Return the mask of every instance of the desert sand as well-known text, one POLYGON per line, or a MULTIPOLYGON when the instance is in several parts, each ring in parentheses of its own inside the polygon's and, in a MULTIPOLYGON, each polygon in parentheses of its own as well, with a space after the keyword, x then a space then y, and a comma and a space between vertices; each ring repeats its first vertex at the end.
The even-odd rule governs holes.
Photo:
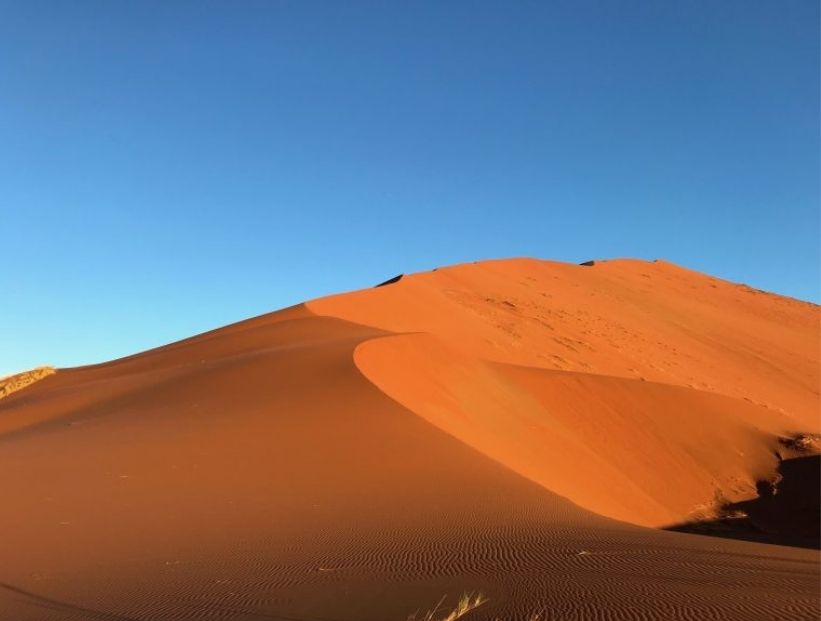
POLYGON ((0 478, 5 500, 0 516, 0 621, 246 620, 405 621, 442 603, 434 619, 443 619, 462 593, 483 593, 487 601, 463 618, 481 620, 817 619, 820 615, 818 550, 819 306, 720 280, 661 261, 614 260, 585 265, 517 259, 465 264, 402 277, 382 286, 318 299, 126 358, 41 376, 0 399, 0 478))

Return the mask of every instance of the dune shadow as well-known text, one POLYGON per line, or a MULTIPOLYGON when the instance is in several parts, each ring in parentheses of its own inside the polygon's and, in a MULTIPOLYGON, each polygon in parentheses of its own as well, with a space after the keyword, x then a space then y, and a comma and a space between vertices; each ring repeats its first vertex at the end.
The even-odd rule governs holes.
POLYGON ((393 277, 374 286, 376 288, 388 285, 393 284, 401 280, 404 275, 405 274, 400 274, 398 275, 393 277))
POLYGON ((778 469, 778 475, 774 481, 759 481, 757 485, 758 496, 751 500, 726 504, 722 509, 723 517, 711 520, 684 523, 670 526, 666 530, 774 544, 817 549, 821 549, 821 454, 787 459, 781 462, 778 469))

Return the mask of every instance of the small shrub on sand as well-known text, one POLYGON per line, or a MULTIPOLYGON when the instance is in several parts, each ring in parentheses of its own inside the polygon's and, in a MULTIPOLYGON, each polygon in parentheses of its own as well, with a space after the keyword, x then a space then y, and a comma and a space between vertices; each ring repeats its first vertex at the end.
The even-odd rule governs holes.
POLYGON ((479 592, 477 594, 467 593, 463 594, 457 603, 456 607, 446 613, 443 610, 440 617, 440 610, 444 601, 446 596, 443 597, 433 609, 429 611, 419 618, 414 614, 408 617, 408 621, 454 621, 458 619, 487 602, 488 600, 483 593, 479 592))

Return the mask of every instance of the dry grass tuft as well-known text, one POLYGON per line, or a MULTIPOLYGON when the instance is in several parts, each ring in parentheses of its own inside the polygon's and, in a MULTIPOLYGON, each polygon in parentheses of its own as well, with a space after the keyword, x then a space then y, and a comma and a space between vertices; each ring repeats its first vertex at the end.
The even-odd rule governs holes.
POLYGON ((5 377, 0 378, 0 399, 1 399, 25 387, 30 385, 43 378, 56 372, 55 367, 43 366, 5 377))
POLYGON ((419 618, 414 614, 408 617, 408 621, 454 621, 458 619, 487 602, 489 600, 483 593, 479 592, 474 595, 473 593, 467 593, 463 594, 457 603, 456 607, 443 616, 438 616, 441 608, 446 596, 443 596, 434 608, 426 613, 423 617, 419 618))

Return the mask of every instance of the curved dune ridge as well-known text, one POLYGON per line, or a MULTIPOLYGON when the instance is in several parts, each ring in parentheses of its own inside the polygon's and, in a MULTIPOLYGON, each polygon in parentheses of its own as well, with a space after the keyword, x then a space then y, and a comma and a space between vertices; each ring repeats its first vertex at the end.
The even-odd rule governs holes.
POLYGON ((582 266, 523 259, 462 265, 393 279, 380 287, 316 300, 113 362, 59 371, 0 400, 0 479, 7 501, 0 515, 0 619, 16 621, 286 619, 359 621, 419 618, 442 599, 441 619, 463 592, 483 592, 489 599, 465 619, 815 619, 820 614, 818 551, 652 529, 731 519, 746 506, 760 534, 793 535, 802 542, 813 539, 801 469, 817 454, 819 307, 704 276, 664 262, 611 261, 582 266), (803 519, 782 520, 779 498, 789 498, 803 519))

